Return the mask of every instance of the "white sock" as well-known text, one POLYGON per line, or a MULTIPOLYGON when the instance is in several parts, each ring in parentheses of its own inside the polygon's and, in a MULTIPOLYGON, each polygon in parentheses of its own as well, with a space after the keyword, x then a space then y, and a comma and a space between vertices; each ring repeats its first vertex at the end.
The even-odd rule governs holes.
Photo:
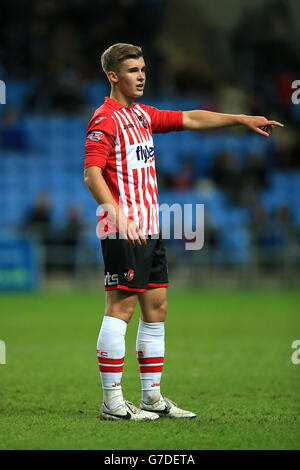
POLYGON ((136 343, 136 352, 138 361, 140 365, 140 371, 142 394, 142 400, 146 403, 153 403, 160 399, 160 384, 163 366, 165 349, 164 338, 164 322, 155 322, 151 323, 140 320, 139 325, 136 343))
POLYGON ((125 335, 127 326, 126 322, 117 318, 109 316, 104 316, 99 335, 97 345, 97 353, 103 392, 103 400, 106 406, 113 409, 121 405, 124 401, 122 393, 121 383, 125 354, 125 335))

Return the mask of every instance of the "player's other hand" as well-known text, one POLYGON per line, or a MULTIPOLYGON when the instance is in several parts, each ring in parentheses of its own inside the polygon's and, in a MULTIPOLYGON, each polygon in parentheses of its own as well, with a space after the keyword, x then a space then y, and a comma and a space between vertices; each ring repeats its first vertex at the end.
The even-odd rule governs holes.
POLYGON ((146 244, 147 242, 145 237, 143 233, 140 229, 133 221, 129 219, 124 215, 124 217, 120 217, 118 229, 123 239, 124 239, 130 244, 134 246, 139 245, 137 246, 142 246, 142 244, 146 244))
POLYGON ((242 116, 242 124, 243 124, 251 129, 256 132, 266 137, 269 137, 272 133, 274 127, 283 127, 285 126, 281 123, 273 120, 268 120, 268 119, 262 116, 242 116))

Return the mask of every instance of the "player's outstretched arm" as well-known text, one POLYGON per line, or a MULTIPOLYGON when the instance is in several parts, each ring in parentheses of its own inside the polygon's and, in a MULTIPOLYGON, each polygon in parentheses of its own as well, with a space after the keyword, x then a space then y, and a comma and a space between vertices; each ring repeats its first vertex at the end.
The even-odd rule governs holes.
POLYGON ((233 126, 243 125, 260 134, 267 137, 272 134, 273 129, 275 126, 280 127, 285 127, 281 123, 276 121, 267 119, 266 117, 260 116, 237 115, 218 113, 201 110, 196 110, 192 111, 183 111, 183 126, 184 130, 207 130, 233 126))
POLYGON ((137 225, 132 220, 128 219, 114 199, 102 175, 102 168, 95 166, 90 166, 84 170, 84 181, 92 195, 98 204, 104 206, 105 204, 105 209, 109 214, 112 220, 114 220, 119 231, 123 238, 135 247, 135 243, 141 246, 143 242, 146 245, 146 240, 144 235, 137 225))

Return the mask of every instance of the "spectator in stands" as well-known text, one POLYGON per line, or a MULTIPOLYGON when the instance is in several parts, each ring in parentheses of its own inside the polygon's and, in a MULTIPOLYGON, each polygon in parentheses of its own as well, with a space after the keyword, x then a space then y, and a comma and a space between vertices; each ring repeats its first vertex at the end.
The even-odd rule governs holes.
POLYGON ((275 252, 277 255, 277 249, 278 241, 274 235, 274 224, 271 218, 270 212, 262 205, 259 205, 253 209, 253 220, 251 225, 252 237, 253 242, 258 258, 258 262, 262 265, 268 267, 275 262, 275 252))
POLYGON ((60 230, 59 242, 64 248, 63 252, 66 260, 63 266, 66 271, 70 272, 76 269, 76 254, 77 249, 84 226, 82 222, 82 217, 81 213, 79 209, 76 205, 71 205, 68 209, 67 214, 67 218, 66 223, 61 231, 60 230))
POLYGON ((23 226, 23 230, 26 234, 35 236, 43 243, 47 243, 51 229, 51 208, 49 198, 47 194, 43 193, 37 196, 37 198, 32 208, 31 208, 23 226))
POLYGON ((80 76, 76 71, 70 68, 64 70, 62 74, 53 86, 52 90, 51 103, 53 111, 67 113, 79 113, 84 112, 85 106, 85 98, 83 92, 83 83, 80 76))
POLYGON ((300 142, 299 135, 298 133, 295 141, 291 146, 290 154, 291 168, 300 170, 300 142))
POLYGON ((242 170, 239 185, 238 199, 237 202, 242 205, 248 207, 252 207, 258 203, 259 199, 260 191, 267 187, 267 170, 265 165, 261 157, 255 152, 252 152, 248 155, 246 167, 242 170))
POLYGON ((299 236, 299 232, 293 220, 292 214, 290 209, 287 205, 283 205, 278 208, 276 215, 276 223, 278 230, 282 232, 282 237, 284 241, 286 247, 291 244, 296 244, 299 236))
POLYGON ((231 202, 235 205, 238 201, 240 183, 241 171, 239 163, 236 157, 232 153, 226 152, 228 153, 222 153, 217 155, 213 163, 211 175, 214 182, 217 186, 225 191, 230 198, 231 202))
POLYGON ((172 184, 172 188, 176 190, 183 191, 192 189, 195 186, 197 174, 196 163, 194 155, 187 155, 182 157, 182 167, 179 173, 175 176, 174 176, 172 184))
POLYGON ((45 193, 38 194, 38 196, 33 206, 30 210, 21 229, 22 234, 29 237, 32 237, 41 243, 44 250, 45 267, 47 271, 51 270, 53 263, 51 248, 55 242, 56 236, 56 231, 51 222, 51 207, 48 195, 45 193))
POLYGON ((83 92, 83 86, 84 84, 79 75, 73 70, 69 68, 64 71, 61 77, 50 80, 45 77, 41 77, 34 90, 28 97, 26 103, 26 110, 29 112, 37 112, 41 110, 44 112, 53 112, 73 114, 84 112, 86 104, 83 92))
POLYGON ((297 231, 292 220, 290 209, 286 206, 279 207, 277 211, 273 215, 266 208, 261 205, 258 205, 253 212, 253 222, 251 227, 252 231, 253 242, 258 256, 258 261, 265 267, 277 267, 281 265, 285 254, 290 247, 295 243, 297 236, 297 231))
POLYGON ((267 184, 267 170, 265 165, 261 156, 254 152, 248 154, 246 166, 242 173, 242 179, 250 181, 253 185, 256 190, 260 190, 266 188, 267 184))
POLYGON ((207 210, 205 211, 204 220, 204 237, 205 243, 204 248, 209 248, 209 250, 213 250, 217 248, 219 246, 221 234, 219 230, 215 225, 212 220, 211 213, 207 210))
POLYGON ((29 142, 27 133, 25 128, 17 112, 13 109, 9 109, 4 111, 1 124, 0 125, 0 144, 2 149, 15 151, 19 151, 24 152, 28 150, 29 146, 29 142))

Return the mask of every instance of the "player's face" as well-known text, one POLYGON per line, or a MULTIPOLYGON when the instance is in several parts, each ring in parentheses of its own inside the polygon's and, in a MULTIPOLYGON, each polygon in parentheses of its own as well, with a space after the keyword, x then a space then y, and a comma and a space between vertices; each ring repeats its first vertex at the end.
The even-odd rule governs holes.
POLYGON ((121 92, 126 96, 130 97, 135 98, 139 97, 143 95, 146 78, 146 68, 145 63, 143 57, 136 59, 127 59, 122 62, 118 75, 118 87, 121 92))

